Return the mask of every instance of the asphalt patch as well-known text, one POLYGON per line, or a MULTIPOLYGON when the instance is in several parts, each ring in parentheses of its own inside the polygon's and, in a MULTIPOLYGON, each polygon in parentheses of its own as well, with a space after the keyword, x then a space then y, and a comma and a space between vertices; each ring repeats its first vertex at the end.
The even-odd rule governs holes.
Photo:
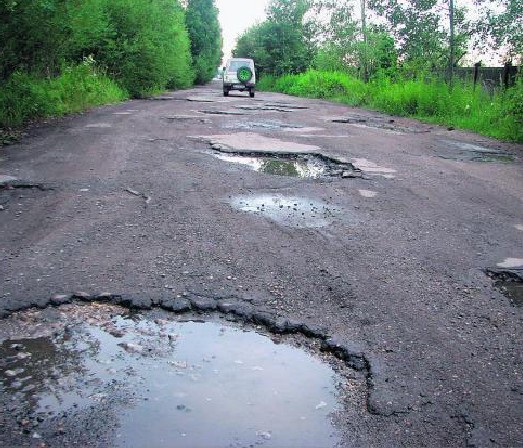
POLYGON ((515 160, 515 155, 511 153, 502 150, 490 148, 475 144, 449 140, 445 140, 437 151, 437 156, 444 159, 465 162, 501 163, 513 163, 515 160))

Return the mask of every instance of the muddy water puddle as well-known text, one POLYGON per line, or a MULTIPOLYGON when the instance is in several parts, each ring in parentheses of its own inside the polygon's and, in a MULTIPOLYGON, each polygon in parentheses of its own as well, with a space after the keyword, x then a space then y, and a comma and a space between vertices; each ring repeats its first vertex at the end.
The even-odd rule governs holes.
POLYGON ((341 177, 344 172, 352 172, 352 166, 340 164, 330 163, 315 155, 291 155, 273 156, 266 154, 245 154, 223 153, 215 151, 212 154, 221 160, 228 162, 245 166, 255 171, 269 175, 273 175, 302 178, 314 179, 330 177, 341 177))
POLYGON ((523 282, 505 281, 501 281, 497 285, 501 290, 510 300, 513 305, 519 307, 523 307, 523 282))
POLYGON ((512 305, 519 307, 523 307, 523 259, 509 258, 502 263, 497 264, 503 268, 500 268, 487 269, 487 274, 493 281, 495 286, 507 297, 508 297, 512 305), (512 265, 516 265, 516 268, 512 269, 512 265), (510 269, 504 269, 505 265, 510 269))
POLYGON ((11 446, 35 443, 46 446, 172 447, 232 447, 265 446, 335 447, 340 442, 332 423, 332 417, 339 408, 339 395, 345 380, 329 364, 303 350, 283 343, 276 343, 268 337, 238 325, 234 326, 218 321, 186 321, 166 312, 155 311, 132 315, 125 309, 110 305, 73 305, 15 314, 0 323, 0 381, 2 413, 13 420, 5 427, 0 439, 0 445, 11 446))
POLYGON ((291 197, 279 195, 265 194, 253 196, 238 196, 231 201, 231 205, 235 208, 252 214, 270 219, 279 223, 285 226, 297 228, 319 228, 329 226, 335 219, 340 219, 343 212, 341 208, 330 205, 324 202, 301 197, 291 197))

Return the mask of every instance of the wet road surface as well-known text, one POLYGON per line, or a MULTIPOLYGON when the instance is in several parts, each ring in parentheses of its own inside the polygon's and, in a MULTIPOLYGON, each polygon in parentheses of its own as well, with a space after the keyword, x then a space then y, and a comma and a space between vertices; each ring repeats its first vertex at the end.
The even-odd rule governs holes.
MULTIPOLYGON (((523 147, 466 133, 326 102, 260 92, 254 100, 241 93, 223 99, 219 84, 212 85, 102 108, 32 127, 20 143, 0 149, 0 335, 6 352, 5 359, 29 352, 31 360, 49 348, 49 343, 15 346, 30 338, 29 326, 15 338, 6 330, 15 318, 11 311, 95 298, 138 308, 162 306, 165 310, 190 311, 209 321, 232 319, 268 334, 287 332, 311 339, 312 349, 326 342, 336 359, 352 360, 356 352, 362 364, 353 373, 365 399, 338 398, 338 414, 331 419, 337 437, 322 439, 323 446, 507 446, 523 446, 522 404, 521 293, 523 262, 523 147)), ((125 428, 125 413, 102 407, 87 415, 70 414, 62 425, 48 418, 27 430, 33 419, 15 418, 16 392, 5 392, 21 374, 16 366, 1 366, 3 395, 0 422, 7 429, 0 438, 2 446, 66 446, 74 441, 74 426, 92 428, 92 446, 115 446, 118 427, 125 428)), ((278 446, 268 425, 255 428, 237 443, 278 446)), ((68 327, 58 327, 51 338, 63 338, 68 327)))

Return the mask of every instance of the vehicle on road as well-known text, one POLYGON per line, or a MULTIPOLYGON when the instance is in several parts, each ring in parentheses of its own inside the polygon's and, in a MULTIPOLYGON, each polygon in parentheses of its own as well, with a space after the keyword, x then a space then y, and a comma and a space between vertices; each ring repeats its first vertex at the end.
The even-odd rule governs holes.
POLYGON ((248 91, 251 98, 255 97, 255 90, 256 78, 254 61, 252 59, 240 58, 232 58, 228 60, 226 65, 223 69, 223 95, 228 97, 230 90, 248 91))

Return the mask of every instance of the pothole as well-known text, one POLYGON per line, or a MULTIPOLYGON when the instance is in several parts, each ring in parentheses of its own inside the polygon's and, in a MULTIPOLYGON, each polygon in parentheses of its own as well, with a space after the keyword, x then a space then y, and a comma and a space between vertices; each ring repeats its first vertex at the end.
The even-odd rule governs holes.
POLYGON ((339 123, 348 124, 360 127, 378 129, 400 134, 407 133, 423 133, 430 132, 430 130, 425 128, 408 127, 396 125, 394 119, 388 119, 380 117, 367 117, 356 115, 352 116, 330 119, 334 123, 339 123))
POLYGON ((232 199, 231 204, 234 208, 259 216, 265 217, 285 226, 297 228, 319 228, 328 226, 335 220, 342 217, 346 220, 351 220, 351 218, 345 214, 341 208, 330 205, 324 202, 301 197, 289 197, 280 195, 268 194, 260 194, 262 195, 243 196, 239 196, 232 199))
POLYGON ((253 111, 270 111, 286 113, 290 113, 296 110, 296 109, 286 106, 266 105, 239 105, 235 106, 235 107, 242 110, 253 111))
POLYGON ((487 269, 486 274, 494 281, 494 285, 511 301, 512 305, 519 307, 523 307, 523 269, 487 269))
POLYGON ((234 116, 242 116, 247 115, 243 112, 236 111, 220 110, 200 110, 199 112, 203 114, 212 115, 234 116))
POLYGON ((4 175, 0 175, 0 190, 28 189, 36 189, 42 191, 46 191, 51 190, 53 188, 47 187, 42 184, 21 180, 13 176, 4 175))
POLYGON ((244 121, 225 126, 226 128, 235 129, 244 129, 248 130, 257 129, 273 130, 302 129, 302 126, 298 125, 288 124, 275 120, 269 120, 265 121, 258 121, 254 122, 250 121, 244 121))
POLYGON ((350 164, 341 163, 329 158, 314 154, 308 155, 293 154, 225 153, 215 151, 211 154, 226 162, 238 164, 246 166, 254 170, 265 174, 272 175, 313 179, 335 177, 350 178, 361 177, 361 173, 350 164))
POLYGON ((443 141, 444 147, 439 148, 436 155, 441 158, 458 161, 471 162, 496 163, 511 163, 515 161, 515 155, 502 150, 493 149, 470 143, 447 140, 443 141))
POLYGON ((358 401, 366 394, 365 378, 332 356, 313 355, 314 344, 306 339, 293 341, 309 348, 303 351, 280 337, 275 340, 240 324, 225 323, 216 318, 204 321, 184 318, 161 310, 133 312, 115 305, 93 303, 15 313, 0 323, 0 368, 2 413, 9 424, 4 425, 0 440, 6 446, 20 446, 36 441, 47 447, 71 446, 158 447, 232 447, 265 446, 338 447, 341 440, 331 421, 349 400, 358 401))

